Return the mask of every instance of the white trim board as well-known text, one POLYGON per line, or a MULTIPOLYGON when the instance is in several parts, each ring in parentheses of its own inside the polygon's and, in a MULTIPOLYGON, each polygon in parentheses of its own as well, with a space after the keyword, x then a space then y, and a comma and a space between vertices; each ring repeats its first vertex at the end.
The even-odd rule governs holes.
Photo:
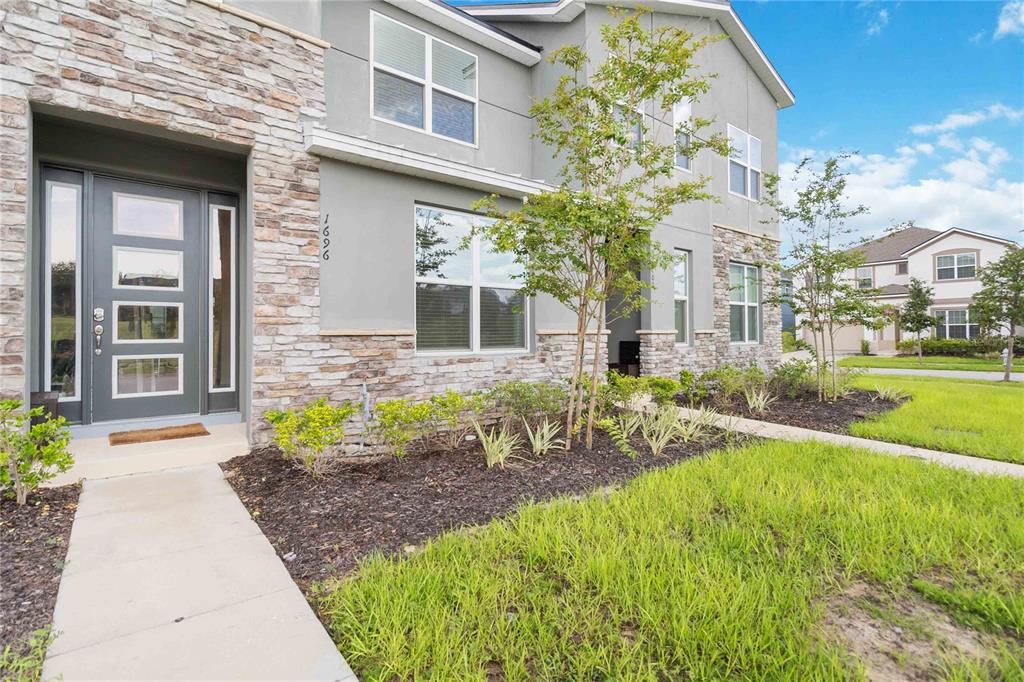
POLYGON ((901 254, 904 258, 926 247, 954 234, 959 234, 964 236, 1006 245, 1009 246, 1017 246, 1016 242, 998 237, 993 236, 954 227, 950 228, 939 234, 905 251, 901 254))
POLYGON ((551 187, 546 183, 442 158, 438 156, 410 150, 403 147, 388 145, 361 137, 333 131, 307 124, 304 133, 305 150, 314 155, 429 179, 508 196, 520 196, 538 193, 551 187))

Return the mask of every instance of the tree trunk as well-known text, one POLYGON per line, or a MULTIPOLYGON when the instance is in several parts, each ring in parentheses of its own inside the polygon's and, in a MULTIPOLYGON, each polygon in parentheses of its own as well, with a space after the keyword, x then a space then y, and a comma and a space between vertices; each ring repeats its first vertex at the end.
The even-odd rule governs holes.
POLYGON ((1007 343, 1007 356, 1003 380, 1007 382, 1011 380, 1015 339, 1014 335, 1015 327, 1011 322, 1010 331, 1007 343))
POLYGON ((566 434, 564 440, 566 450, 570 450, 573 442, 573 432, 574 414, 577 403, 577 397, 582 371, 585 349, 587 309, 588 302, 584 297, 578 310, 577 327, 576 333, 577 339, 572 372, 570 381, 569 400, 566 419, 566 434))
POLYGON ((588 450, 592 448, 594 422, 595 416, 600 359, 600 351, 603 332, 605 313, 605 303, 602 299, 598 305, 598 312, 596 318, 596 325, 594 345, 594 356, 590 381, 586 437, 586 446, 588 450))
POLYGON ((923 345, 921 335, 921 331, 917 331, 917 352, 919 364, 923 363, 923 345))
POLYGON ((828 327, 829 341, 830 345, 831 375, 831 400, 835 402, 837 391, 837 373, 835 347, 834 334, 834 328, 832 322, 829 320, 828 327))

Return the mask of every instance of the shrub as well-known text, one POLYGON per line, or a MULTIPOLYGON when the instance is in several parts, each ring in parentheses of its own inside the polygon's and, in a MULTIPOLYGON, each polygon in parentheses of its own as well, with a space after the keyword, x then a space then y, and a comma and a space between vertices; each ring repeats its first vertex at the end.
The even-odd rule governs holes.
POLYGON ((508 424, 524 420, 535 426, 544 419, 555 418, 561 414, 567 401, 567 391, 562 385, 542 382, 509 381, 496 385, 488 391, 487 397, 502 414, 508 424))
POLYGON ((556 446, 564 446, 564 440, 558 438, 561 426, 557 422, 546 419, 535 429, 531 429, 529 422, 524 420, 524 425, 531 448, 532 453, 536 456, 543 456, 556 446))
MULTIPOLYGON (((921 340, 923 355, 933 355, 963 357, 982 356, 988 354, 994 354, 998 356, 1006 346, 1007 341, 1005 337, 994 336, 971 339, 947 339, 925 338, 921 340)), ((898 352, 907 355, 916 354, 916 339, 907 339, 900 341, 897 345, 898 352)), ((1015 357, 1024 357, 1024 337, 1017 337, 1015 341, 1015 357)))
POLYGON ((674 398, 680 392, 682 387, 680 382, 672 378, 655 376, 642 377, 642 381, 646 390, 658 405, 667 405, 674 404, 674 398))
POLYGON ((744 374, 741 370, 729 365, 724 365, 705 372, 701 375, 700 381, 707 387, 709 394, 718 400, 729 401, 732 397, 742 393, 746 383, 744 374))
POLYGON ((315 477, 324 474, 336 461, 331 450, 345 438, 343 423, 356 413, 357 408, 346 402, 339 406, 330 405, 325 398, 321 398, 298 410, 271 410, 266 413, 266 418, 275 431, 274 441, 285 456, 315 477))
POLYGON ((652 411, 645 413, 640 423, 640 432, 643 439, 652 452, 653 456, 657 457, 671 442, 678 435, 680 418, 678 409, 673 406, 663 405, 652 411))
POLYGON ((768 381, 768 375, 763 369, 756 365, 752 364, 743 371, 742 379, 744 392, 750 389, 757 389, 765 387, 768 381))
POLYGON ((486 401, 482 395, 477 393, 466 396, 448 388, 443 394, 432 396, 429 401, 430 417, 434 435, 449 449, 455 449, 465 441, 467 435, 473 430, 472 421, 486 410, 486 401))
POLYGON ((519 435, 512 433, 504 422, 500 428, 492 427, 486 434, 478 422, 474 421, 473 425, 484 451, 486 464, 489 469, 495 466, 504 469, 505 463, 514 453, 521 443, 521 439, 519 435))
POLYGON ((407 399, 392 399, 377 403, 373 410, 373 424, 370 431, 393 457, 400 459, 407 454, 407 447, 409 443, 427 434, 430 430, 432 423, 432 410, 429 402, 414 403, 407 399))
POLYGON ((45 410, 40 406, 22 412, 22 402, 14 399, 0 400, 0 493, 9 497, 13 495, 18 505, 26 504, 28 494, 59 473, 67 470, 75 463, 67 448, 70 438, 70 431, 63 417, 48 417, 35 424, 31 424, 31 419, 42 417, 45 410))
POLYGON ((768 411, 770 406, 778 399, 765 389, 753 388, 747 388, 744 394, 749 411, 756 414, 762 414, 768 411))
POLYGON ((875 386, 875 394, 873 397, 874 400, 884 400, 892 402, 901 402, 907 398, 908 394, 900 388, 890 385, 882 384, 875 386))
POLYGON ((814 368, 810 362, 803 360, 790 360, 777 365, 769 380, 768 384, 772 391, 778 395, 783 395, 790 399, 795 399, 804 394, 816 391, 816 384, 814 376, 814 368))
POLYGON ((782 352, 793 352, 798 350, 797 341, 794 333, 789 331, 782 331, 782 352))
POLYGON ((869 341, 865 339, 860 339, 860 354, 864 356, 869 356, 871 353, 871 345, 869 341))
POLYGON ((707 398, 709 393, 707 385, 692 371, 683 369, 679 374, 680 392, 684 398, 691 404, 696 404, 707 398))
POLYGON ((644 378, 625 375, 610 370, 607 374, 607 381, 602 386, 599 394, 602 413, 609 413, 614 411, 618 405, 626 408, 635 407, 635 401, 639 398, 648 394, 646 382, 644 378))
POLYGON ((598 422, 598 426, 604 430, 614 442, 619 451, 631 459, 636 459, 639 455, 638 451, 632 446, 630 439, 639 427, 644 417, 643 413, 632 411, 623 411, 611 417, 607 417, 598 422))

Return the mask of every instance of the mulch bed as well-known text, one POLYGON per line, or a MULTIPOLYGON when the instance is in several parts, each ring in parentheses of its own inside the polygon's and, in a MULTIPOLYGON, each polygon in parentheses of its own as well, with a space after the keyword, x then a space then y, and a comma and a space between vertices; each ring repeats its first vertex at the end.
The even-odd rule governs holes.
MULTIPOLYGON (((766 412, 758 414, 749 411, 744 395, 734 396, 729 402, 707 401, 704 406, 711 407, 723 413, 763 421, 846 435, 850 424, 887 412, 899 406, 901 402, 881 399, 872 391, 855 390, 833 402, 819 402, 815 395, 811 394, 792 399, 784 396, 775 401, 766 412)), ((679 404, 689 406, 684 400, 679 399, 679 404)))
POLYGON ((31 494, 25 506, 17 506, 13 500, 0 499, 0 603, 4 614, 0 626, 0 647, 10 644, 17 651, 25 645, 34 631, 50 625, 81 487, 76 484, 50 489, 41 489, 31 494))
POLYGON ((639 439, 633 444, 644 454, 643 462, 629 460, 602 432, 597 433, 592 451, 578 446, 568 452, 558 449, 535 461, 514 461, 504 469, 486 468, 480 446, 469 443, 455 451, 438 450, 408 456, 399 463, 388 457, 347 462, 320 479, 314 479, 283 458, 276 448, 268 447, 221 464, 227 479, 284 561, 294 580, 306 591, 312 581, 346 573, 355 568, 359 559, 375 551, 395 555, 453 528, 481 524, 508 513, 526 501, 585 493, 633 478, 645 470, 659 468, 695 456, 722 444, 718 441, 669 447, 655 460, 639 439))

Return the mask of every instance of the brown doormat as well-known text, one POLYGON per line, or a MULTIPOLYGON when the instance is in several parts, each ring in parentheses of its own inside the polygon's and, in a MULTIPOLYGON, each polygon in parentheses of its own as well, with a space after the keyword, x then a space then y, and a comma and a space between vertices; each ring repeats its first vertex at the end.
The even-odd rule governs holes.
POLYGON ((108 438, 111 446, 168 440, 210 435, 206 428, 200 423, 153 429, 148 429, 111 433, 108 438))

